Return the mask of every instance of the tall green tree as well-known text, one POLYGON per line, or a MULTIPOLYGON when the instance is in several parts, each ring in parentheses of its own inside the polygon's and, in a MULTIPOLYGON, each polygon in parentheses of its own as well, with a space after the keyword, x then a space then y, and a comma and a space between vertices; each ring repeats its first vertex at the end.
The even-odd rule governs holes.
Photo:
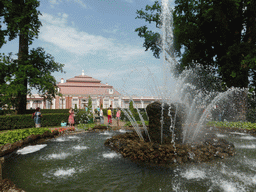
POLYGON ((7 36, 9 41, 14 40, 18 35, 19 41, 18 59, 13 59, 12 54, 6 55, 0 55, 0 94, 0 105, 14 106, 19 114, 24 114, 26 109, 26 98, 27 94, 31 94, 31 89, 33 88, 37 89, 39 95, 51 101, 52 98, 58 93, 55 78, 50 74, 54 72, 63 72, 64 63, 62 64, 55 62, 53 57, 49 54, 45 53, 44 49, 40 47, 36 49, 32 49, 29 54, 29 45, 33 43, 34 37, 37 38, 39 33, 39 27, 42 25, 38 18, 40 12, 36 9, 39 5, 39 1, 35 0, 1 0, 0 15, 6 25, 6 30, 0 29, 0 48, 6 42, 4 36, 7 36))
MULTIPOLYGON (((11 53, 8 55, 0 55, 0 70, 3 69, 4 76, 0 85, 0 107, 5 105, 15 107, 13 108, 18 108, 20 103, 19 96, 19 92, 23 91, 24 89, 22 82, 23 79, 26 78, 29 89, 26 90, 25 95, 29 94, 30 96, 32 93, 32 87, 38 91, 38 94, 48 100, 50 100, 58 94, 56 79, 50 74, 53 72, 63 72, 64 64, 57 63, 51 55, 46 53, 43 48, 39 47, 40 48, 30 50, 30 52, 27 58, 27 65, 19 65, 19 59, 13 59, 11 53), (26 73, 23 72, 26 71, 26 73)), ((0 77, 2 73, 1 71, 0 77)))
MULTIPOLYGON (((181 58, 177 66, 178 73, 188 67, 193 67, 193 60, 198 62, 207 67, 211 66, 211 69, 215 68, 216 76, 229 87, 233 86, 238 87, 251 87, 255 88, 256 84, 256 26, 255 22, 256 18, 256 1, 250 0, 228 0, 224 1, 214 0, 176 0, 173 14, 174 22, 174 42, 175 54, 181 58)), ((157 39, 160 35, 159 34, 148 30, 146 25, 135 30, 139 36, 145 38, 144 46, 147 51, 150 47, 157 59, 162 49, 157 39)), ((141 10, 137 11, 137 18, 142 19, 150 23, 155 21, 157 28, 161 27, 161 23, 159 15, 161 12, 161 6, 157 0, 153 6, 146 6, 145 11, 141 10)))
POLYGON ((88 102, 88 109, 87 113, 88 117, 88 119, 90 122, 93 117, 92 103, 92 99, 89 95, 88 102))
POLYGON ((40 12, 36 9, 40 4, 38 0, 1 0, 2 7, 0 9, 0 15, 7 27, 6 31, 0 28, 0 48, 6 42, 3 36, 8 36, 10 41, 14 39, 18 36, 19 38, 18 63, 19 73, 16 74, 15 77, 19 84, 18 91, 17 99, 16 97, 17 102, 16 109, 19 114, 24 114, 26 110, 26 97, 28 80, 27 77, 27 71, 29 63, 28 58, 29 46, 32 42, 34 37, 38 38, 39 28, 42 25, 38 18, 40 12))

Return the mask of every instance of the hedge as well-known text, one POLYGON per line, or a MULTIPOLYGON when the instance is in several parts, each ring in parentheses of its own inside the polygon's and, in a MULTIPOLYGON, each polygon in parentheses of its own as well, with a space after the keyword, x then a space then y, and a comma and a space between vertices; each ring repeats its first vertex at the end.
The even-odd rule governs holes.
MULTIPOLYGON (((45 113, 68 113, 69 111, 69 109, 43 109, 39 110, 44 114, 45 113)), ((15 114, 15 110, 0 110, 0 115, 2 115, 11 114, 11 115, 15 114)), ((29 109, 31 110, 26 110, 26 114, 33 114, 35 111, 35 109, 29 109)))
POLYGON ((248 109, 247 112, 246 116, 246 120, 252 123, 256 123, 256 109, 248 109))
MULTIPOLYGON (((0 130, 6 130, 17 129, 30 128, 35 127, 34 121, 32 118, 31 114, 27 114, 25 115, 12 115, 0 116, 0 130)), ((43 116, 41 120, 41 125, 42 127, 55 126, 60 126, 61 121, 63 121, 67 122, 69 114, 67 113, 60 113, 44 114, 42 113, 43 116)))

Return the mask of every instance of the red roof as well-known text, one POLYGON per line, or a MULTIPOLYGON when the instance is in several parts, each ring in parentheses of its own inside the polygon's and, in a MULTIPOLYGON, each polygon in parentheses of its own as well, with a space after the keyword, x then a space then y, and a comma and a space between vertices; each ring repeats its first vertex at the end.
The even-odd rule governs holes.
POLYGON ((101 81, 85 75, 79 75, 81 76, 76 76, 73 78, 67 79, 65 83, 60 83, 57 85, 60 89, 60 93, 66 95, 105 95, 112 96, 121 95, 110 85, 101 83, 101 81), (109 89, 113 89, 113 93, 111 94, 109 93, 109 89))
POLYGON ((61 87, 60 89, 60 93, 67 95, 109 95, 107 96, 112 95, 119 95, 121 94, 114 90, 113 89, 113 94, 109 94, 109 89, 103 88, 99 88, 89 87, 85 88, 81 87, 61 87))

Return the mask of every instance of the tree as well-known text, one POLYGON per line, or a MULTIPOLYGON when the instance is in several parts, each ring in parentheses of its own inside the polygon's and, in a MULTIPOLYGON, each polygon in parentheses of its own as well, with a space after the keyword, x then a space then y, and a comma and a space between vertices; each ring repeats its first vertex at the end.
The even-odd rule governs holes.
POLYGON ((88 104, 88 109, 87 114, 88 112, 88 118, 90 122, 92 118, 93 120, 93 116, 92 105, 92 100, 90 96, 89 95, 88 104))
POLYGON ((19 114, 24 114, 26 110, 26 97, 28 80, 27 79, 27 71, 29 63, 28 60, 29 45, 32 44, 33 37, 38 37, 39 29, 41 23, 38 18, 40 12, 36 10, 40 3, 36 0, 2 0, 1 2, 0 15, 3 19, 3 23, 6 23, 8 29, 0 31, 0 48, 5 43, 4 36, 8 36, 10 41, 14 39, 19 35, 19 45, 18 62, 18 66, 20 73, 16 73, 15 77, 18 81, 21 86, 19 87, 16 100, 16 109, 19 114))
MULTIPOLYGON (((154 56, 159 59, 161 50, 162 49, 160 39, 160 34, 147 29, 149 28, 146 25, 135 29, 135 32, 138 32, 138 36, 144 38, 145 40, 144 44, 142 45, 147 49, 144 51, 148 51, 149 47, 152 51, 154 56)), ((161 12, 161 7, 158 2, 159 1, 155 1, 154 5, 152 6, 147 5, 145 9, 145 11, 150 11, 150 13, 144 12, 142 9, 137 11, 138 17, 137 15, 136 19, 143 19, 151 24, 151 22, 155 22, 156 24, 156 28, 160 28, 161 26, 160 16, 161 12)))
POLYGON ((39 47, 39 48, 31 50, 28 56, 26 65, 19 65, 19 60, 15 59, 12 59, 12 55, 11 52, 8 56, 0 55, 0 70, 1 68, 0 76, 4 77, 1 82, 0 87, 0 93, 2 93, 0 96, 0 106, 4 106, 6 104, 15 108, 18 108, 19 104, 19 92, 26 90, 25 95, 30 94, 31 96, 31 89, 33 88, 37 89, 40 96, 44 97, 46 99, 51 100, 58 93, 55 78, 50 73, 55 72, 63 71, 64 64, 57 63, 51 55, 45 53, 44 49, 39 47), (22 84, 25 77, 27 80, 27 85, 22 84), (26 89, 29 84, 30 89, 26 89))
MULTIPOLYGON (((233 86, 238 87, 251 87, 255 88, 256 84, 256 26, 255 22, 256 16, 256 2, 251 0, 229 0, 225 1, 211 0, 204 0, 200 1, 192 0, 175 0, 176 5, 173 13, 174 21, 174 44, 175 54, 181 58, 175 69, 180 73, 187 67, 193 67, 193 59, 207 68, 210 66, 215 69, 216 77, 221 79, 223 83, 229 87, 233 86), (184 48, 184 52, 180 51, 184 48)), ((147 51, 150 47, 155 57, 159 59, 159 55, 162 50, 161 44, 159 40, 151 41, 156 37, 160 37, 160 35, 149 30, 145 26, 135 29, 139 36, 145 38, 144 46, 147 51)), ((142 10, 137 11, 138 16, 135 18, 145 19, 148 23, 155 22, 157 28, 161 27, 161 23, 159 15, 162 11, 157 0, 152 7, 146 6, 146 12, 142 10)))
POLYGON ((39 95, 50 101, 57 94, 56 79, 50 74, 53 72, 63 72, 64 64, 57 63, 50 54, 46 54, 43 48, 32 49, 29 54, 29 45, 32 44, 33 38, 38 36, 41 23, 38 18, 41 13, 35 9, 39 6, 39 1, 35 0, 1 0, 0 15, 3 19, 3 22, 6 23, 7 29, 5 30, 0 30, 0 47, 5 43, 4 36, 8 36, 10 41, 19 36, 19 47, 18 60, 11 59, 11 53, 7 56, 1 55, 0 64, 0 69, 4 69, 0 73, 1 80, 0 89, 2 94, 0 96, 0 105, 14 106, 19 114, 24 114, 26 110, 26 98, 27 94, 31 94, 31 88, 34 88, 38 90, 39 95), (27 88, 29 84, 30 89, 27 88))
POLYGON ((137 111, 134 107, 133 101, 131 100, 129 104, 129 109, 132 115, 135 119, 136 121, 140 121, 140 119, 139 115, 137 111))

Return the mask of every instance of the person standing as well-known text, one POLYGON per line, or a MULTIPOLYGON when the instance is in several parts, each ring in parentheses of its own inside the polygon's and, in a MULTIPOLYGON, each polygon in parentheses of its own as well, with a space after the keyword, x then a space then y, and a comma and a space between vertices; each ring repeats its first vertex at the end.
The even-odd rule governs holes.
POLYGON ((104 124, 104 120, 102 107, 101 106, 99 114, 100 116, 100 120, 101 124, 104 124))
POLYGON ((121 112, 119 107, 118 110, 116 114, 117 121, 117 125, 119 128, 120 124, 120 120, 121 112))
POLYGON ((107 111, 108 119, 108 124, 112 124, 112 112, 110 108, 109 107, 107 111))
POLYGON ((72 108, 70 108, 69 112, 69 116, 68 121, 71 128, 74 124, 74 112, 72 108))
POLYGON ((40 111, 40 109, 41 108, 37 107, 35 113, 33 115, 34 120, 35 124, 36 129, 37 128, 41 127, 41 121, 42 115, 40 111))

